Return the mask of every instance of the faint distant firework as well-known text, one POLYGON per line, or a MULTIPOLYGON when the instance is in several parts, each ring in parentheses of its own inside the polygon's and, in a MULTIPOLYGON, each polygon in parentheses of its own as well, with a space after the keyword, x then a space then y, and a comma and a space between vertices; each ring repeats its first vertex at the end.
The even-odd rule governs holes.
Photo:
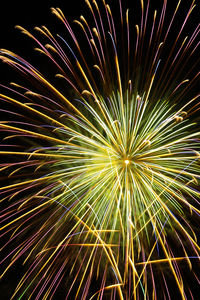
POLYGON ((198 239, 199 229, 199 189, 200 167, 199 96, 197 89, 199 82, 199 26, 191 23, 195 1, 177 1, 172 9, 167 0, 163 0, 158 11, 153 9, 154 0, 139 1, 137 9, 127 10, 124 1, 113 1, 110 6, 103 0, 86 1, 87 19, 82 15, 71 25, 59 8, 52 8, 52 13, 60 19, 66 29, 62 35, 54 35, 44 26, 35 28, 37 36, 18 26, 22 32, 34 40, 38 52, 46 57, 46 71, 45 75, 20 56, 8 50, 0 49, 0 59, 23 75, 18 77, 19 82, 6 86, 1 85, 0 104, 1 119, 0 126, 3 137, 0 146, 1 162, 0 167, 2 183, 0 190, 2 205, 1 216, 3 276, 18 261, 23 264, 24 273, 17 286, 11 299, 140 299, 194 299, 194 289, 199 283, 198 273, 200 248, 198 239))

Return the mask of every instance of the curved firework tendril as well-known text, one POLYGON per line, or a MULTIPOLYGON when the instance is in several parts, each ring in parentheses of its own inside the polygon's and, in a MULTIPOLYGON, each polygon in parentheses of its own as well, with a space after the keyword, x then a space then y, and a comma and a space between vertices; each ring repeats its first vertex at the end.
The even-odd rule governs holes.
POLYGON ((38 51, 46 56, 58 70, 56 77, 63 79, 67 87, 62 93, 47 77, 25 60, 11 51, 0 50, 1 59, 21 73, 29 81, 26 85, 11 83, 11 87, 2 86, 6 91, 1 96, 1 110, 7 118, 1 121, 0 126, 5 135, 0 151, 5 160, 1 164, 1 171, 10 180, 0 188, 1 195, 6 207, 1 211, 3 236, 10 236, 2 249, 7 253, 1 262, 6 264, 2 276, 22 257, 27 268, 16 289, 12 298, 53 299, 63 282, 67 287, 65 299, 170 299, 170 286, 174 280, 181 299, 193 299, 191 286, 183 272, 188 272, 198 281, 193 262, 199 263, 200 248, 195 227, 199 214, 199 201, 198 180, 200 176, 199 167, 199 131, 195 117, 199 109, 199 95, 191 93, 200 75, 195 72, 198 60, 188 69, 190 62, 197 52, 198 47, 199 25, 188 38, 184 36, 184 28, 188 22, 195 6, 195 0, 191 3, 166 58, 162 52, 167 50, 172 29, 182 2, 178 1, 170 20, 166 23, 167 0, 164 0, 160 11, 150 14, 151 8, 150 1, 141 0, 140 23, 134 27, 131 22, 134 16, 119 3, 119 23, 109 5, 102 1, 85 1, 91 16, 89 22, 82 16, 73 23, 80 28, 77 36, 61 10, 57 8, 51 10, 66 27, 69 37, 55 36, 44 26, 35 28, 48 43, 42 44, 39 39, 22 27, 16 26, 36 42, 38 51))

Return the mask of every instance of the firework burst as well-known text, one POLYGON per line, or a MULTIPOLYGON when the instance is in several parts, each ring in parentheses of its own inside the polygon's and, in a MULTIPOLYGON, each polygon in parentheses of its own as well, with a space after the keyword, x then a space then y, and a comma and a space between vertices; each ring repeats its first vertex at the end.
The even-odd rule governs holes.
POLYGON ((0 146, 0 154, 3 158, 0 168, 4 182, 0 189, 3 208, 1 212, 3 245, 2 250, 4 255, 1 262, 5 268, 0 275, 4 277, 18 260, 24 263, 24 273, 13 294, 12 299, 60 299, 61 286, 67 299, 176 299, 194 299, 194 290, 188 279, 188 273, 193 282, 199 283, 198 272, 200 248, 198 240, 199 204, 199 142, 200 134, 198 122, 199 96, 196 92, 199 74, 196 70, 199 60, 194 60, 198 47, 199 25, 185 38, 185 28, 189 22, 195 6, 195 1, 191 2, 186 13, 182 16, 182 24, 175 28, 175 20, 180 17, 179 12, 182 2, 178 1, 167 22, 168 2, 164 0, 159 11, 153 11, 149 0, 141 0, 135 25, 134 14, 123 6, 123 1, 115 2, 111 5, 119 7, 116 13, 105 1, 85 1, 89 13, 88 22, 83 15, 71 25, 59 8, 52 8, 52 13, 66 26, 66 34, 54 36, 45 26, 36 27, 36 36, 20 26, 16 26, 37 44, 36 50, 48 58, 57 77, 56 84, 50 73, 45 75, 20 56, 8 50, 0 49, 0 59, 22 74, 21 83, 13 83, 9 86, 1 86, 3 91, 0 96, 2 117, 0 129, 3 133, 3 141, 0 146), (171 33, 176 30, 176 37, 171 33))

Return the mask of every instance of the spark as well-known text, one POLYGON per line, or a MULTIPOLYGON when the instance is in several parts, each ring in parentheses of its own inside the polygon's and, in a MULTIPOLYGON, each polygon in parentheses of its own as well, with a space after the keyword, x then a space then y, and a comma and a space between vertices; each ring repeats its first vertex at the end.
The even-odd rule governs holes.
POLYGON ((153 10, 149 1, 141 0, 135 24, 133 14, 120 0, 109 5, 104 1, 87 1, 85 6, 91 17, 88 22, 83 15, 71 25, 60 8, 52 8, 52 12, 66 28, 67 35, 55 35, 45 26, 35 28, 36 35, 20 26, 15 26, 36 43, 36 51, 46 56, 56 69, 55 82, 19 55, 5 49, 0 49, 0 59, 21 73, 32 84, 13 83, 9 86, 0 85, 3 91, 0 95, 2 118, 0 128, 4 135, 0 148, 0 171, 4 181, 0 188, 1 201, 3 205, 1 212, 2 249, 5 254, 1 262, 5 265, 0 276, 6 278, 6 274, 18 260, 23 259, 24 272, 11 298, 44 299, 58 297, 60 285, 65 286, 65 299, 116 299, 125 300, 174 298, 177 293, 184 300, 192 295, 192 285, 187 280, 187 271, 194 282, 199 282, 195 264, 199 264, 200 252, 198 223, 200 214, 199 201, 200 196, 199 185, 200 134, 199 123, 199 95, 196 91, 199 78, 197 52, 200 29, 197 25, 189 37, 184 35, 195 7, 195 1, 191 1, 188 11, 182 17, 182 23, 176 29, 174 22, 184 1, 179 0, 167 24, 166 15, 169 11, 167 0, 163 0, 161 10, 153 10), (58 88, 56 79, 65 84, 64 92, 58 88), (75 32, 73 26, 77 26, 82 39, 75 32), (115 14, 114 6, 118 4, 119 14, 115 14), (177 34, 173 39, 172 30, 177 34), (173 292, 170 288, 173 281, 173 292))

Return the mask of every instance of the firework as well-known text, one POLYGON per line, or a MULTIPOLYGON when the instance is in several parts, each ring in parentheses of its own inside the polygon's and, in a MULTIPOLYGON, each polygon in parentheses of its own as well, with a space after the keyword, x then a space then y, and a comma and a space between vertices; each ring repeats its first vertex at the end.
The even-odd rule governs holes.
POLYGON ((125 7, 123 1, 114 1, 112 5, 118 7, 116 12, 104 1, 87 1, 85 6, 90 14, 88 22, 84 16, 70 24, 60 9, 52 7, 52 12, 63 24, 67 31, 62 35, 54 35, 44 26, 35 28, 36 35, 17 25, 17 28, 36 42, 36 51, 48 58, 54 72, 45 75, 20 56, 8 50, 0 49, 0 59, 21 73, 21 81, 10 86, 2 86, 3 91, 0 96, 1 110, 5 116, 0 123, 0 128, 4 135, 0 150, 0 154, 3 159, 0 168, 4 182, 0 189, 3 206, 1 213, 1 228, 3 240, 2 277, 19 261, 24 264, 24 273, 13 294, 12 299, 97 299, 190 299, 194 299, 194 290, 188 278, 197 286, 200 247, 198 242, 199 202, 199 142, 200 134, 198 122, 199 96, 196 91, 199 75, 197 71, 199 60, 195 59, 198 48, 199 25, 185 38, 185 28, 190 21, 196 2, 191 2, 186 13, 181 15, 182 23, 175 27, 175 20, 180 17, 179 13, 182 2, 178 1, 167 22, 168 2, 164 0, 159 11, 153 11, 150 2, 141 0, 136 19, 133 12, 125 7))

